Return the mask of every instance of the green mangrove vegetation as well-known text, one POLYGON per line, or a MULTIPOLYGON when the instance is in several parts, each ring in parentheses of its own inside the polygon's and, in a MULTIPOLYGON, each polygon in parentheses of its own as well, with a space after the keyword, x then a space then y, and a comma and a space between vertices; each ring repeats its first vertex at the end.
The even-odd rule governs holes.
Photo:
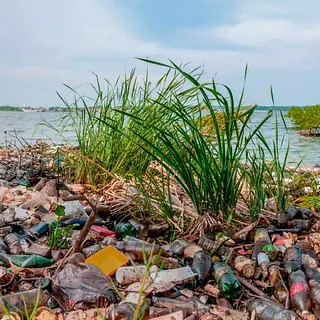
POLYGON ((9 111, 22 112, 22 109, 18 107, 6 105, 7 106, 0 106, 0 111, 9 111))
MULTIPOLYGON (((284 138, 280 139, 276 125, 276 138, 271 146, 267 143, 260 131, 273 114, 271 109, 258 123, 252 124, 251 119, 258 106, 244 106, 244 85, 240 97, 236 98, 229 86, 218 84, 213 80, 207 81, 203 80, 203 72, 199 68, 189 71, 184 67, 171 62, 167 64, 141 59, 164 70, 163 75, 156 83, 152 84, 147 73, 142 83, 138 78, 134 70, 122 79, 119 77, 115 83, 103 82, 96 75, 96 83, 92 84, 93 96, 89 98, 69 87, 74 93, 74 101, 68 101, 61 96, 67 110, 61 119, 61 126, 57 129, 62 136, 67 129, 76 132, 77 147, 69 146, 65 168, 69 177, 76 181, 88 183, 97 187, 110 183, 115 180, 134 186, 135 194, 140 194, 139 200, 135 195, 131 203, 133 210, 139 211, 141 206, 151 214, 161 214, 164 219, 174 219, 179 213, 191 217, 221 217, 230 222, 237 212, 238 202, 244 202, 252 220, 257 219, 268 198, 274 198, 277 211, 284 211, 289 206, 291 199, 285 187, 286 182, 293 174, 286 169, 289 150, 288 144, 284 159, 280 159, 279 151, 284 145, 284 138), (140 204, 135 208, 136 200, 140 204), (184 201, 189 205, 180 205, 184 201)), ((244 84, 248 70, 244 70, 244 84)))
POLYGON ((297 129, 302 130, 300 133, 304 135, 311 136, 319 135, 320 133, 320 105, 314 105, 316 106, 300 107, 293 107, 288 111, 287 115, 292 121, 297 128, 297 129))

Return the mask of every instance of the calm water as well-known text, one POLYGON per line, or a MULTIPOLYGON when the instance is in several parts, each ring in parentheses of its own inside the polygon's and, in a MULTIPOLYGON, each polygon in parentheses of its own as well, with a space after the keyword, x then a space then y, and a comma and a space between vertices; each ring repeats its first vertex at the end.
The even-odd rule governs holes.
MULTIPOLYGON (((37 124, 41 121, 44 120, 56 127, 59 125, 59 118, 64 114, 57 112, 31 113, 18 112, 0 112, 0 121, 1 125, 0 130, 0 145, 3 146, 6 144, 6 140, 13 143, 17 140, 14 136, 16 131, 17 135, 24 138, 28 143, 32 143, 40 139, 49 142, 62 143, 63 141, 54 130, 41 126, 37 128, 37 124)), ((291 163, 299 162, 304 157, 304 164, 309 165, 320 164, 320 138, 304 137, 299 135, 296 131, 292 129, 292 125, 289 119, 285 119, 287 120, 288 133, 285 129, 284 125, 279 120, 279 134, 281 138, 285 135, 286 141, 290 140, 290 150, 289 159, 291 163)), ((271 144, 275 134, 275 121, 273 117, 266 123, 262 131, 267 141, 271 144)), ((257 123, 266 115, 266 111, 256 111, 253 117, 253 124, 257 123)), ((67 139, 72 140, 74 139, 74 135, 71 131, 64 135, 67 139)), ((281 152, 285 153, 286 142, 281 152)))

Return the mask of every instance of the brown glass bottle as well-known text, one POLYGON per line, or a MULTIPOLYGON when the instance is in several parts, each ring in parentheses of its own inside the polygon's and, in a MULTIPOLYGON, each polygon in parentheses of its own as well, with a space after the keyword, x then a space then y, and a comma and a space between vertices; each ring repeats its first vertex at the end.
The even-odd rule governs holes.
POLYGON ((293 228, 303 230, 309 230, 311 226, 311 221, 309 220, 295 219, 287 222, 287 226, 290 228, 293 228))
POLYGON ((297 271, 301 269, 301 249, 295 246, 294 246, 287 248, 284 253, 284 257, 283 262, 285 271, 289 274, 294 271, 297 271))
POLYGON ((193 272, 197 273, 198 275, 198 284, 202 287, 209 276, 211 269, 211 257, 209 252, 202 250, 195 252, 193 259, 192 268, 193 272))
POLYGON ((312 307, 312 301, 309 294, 310 290, 305 274, 300 270, 289 273, 289 277, 290 297, 293 306, 303 314, 301 315, 307 314, 310 312, 309 311, 312 307))
POLYGON ((261 253, 264 246, 268 244, 271 244, 271 242, 268 231, 266 229, 262 228, 257 228, 254 234, 254 241, 255 243, 253 251, 252 258, 253 260, 257 260, 258 258, 259 253, 261 253))
POLYGON ((287 310, 282 307, 278 304, 268 301, 261 299, 255 299, 251 301, 250 301, 248 305, 247 306, 248 311, 251 312, 255 311, 256 317, 259 320, 294 320, 298 319, 298 317, 293 311, 287 310))

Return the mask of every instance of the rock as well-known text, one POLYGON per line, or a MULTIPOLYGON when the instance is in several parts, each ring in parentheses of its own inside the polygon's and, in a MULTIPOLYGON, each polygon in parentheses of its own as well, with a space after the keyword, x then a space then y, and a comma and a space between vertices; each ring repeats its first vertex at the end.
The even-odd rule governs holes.
POLYGON ((48 223, 56 220, 56 217, 54 213, 53 212, 49 212, 44 214, 41 216, 41 221, 44 222, 48 223))
POLYGON ((9 190, 7 187, 0 187, 0 202, 2 202, 6 196, 9 190))
POLYGON ((63 259, 66 254, 68 250, 52 250, 51 254, 52 258, 53 259, 57 262, 58 261, 62 259, 63 259))
POLYGON ((149 319, 151 320, 182 320, 184 319, 184 315, 182 310, 172 313, 161 316, 154 318, 149 319))
POLYGON ((56 179, 52 179, 47 182, 41 191, 41 192, 47 196, 52 197, 58 197, 57 181, 56 179))
POLYGON ((48 181, 48 179, 46 178, 41 178, 41 180, 34 186, 34 190, 37 191, 41 191, 44 187, 48 181))
POLYGON ((7 207, 1 203, 0 204, 0 213, 1 213, 7 209, 7 207))
POLYGON ((10 207, 3 212, 2 213, 2 217, 4 218, 4 222, 6 223, 10 223, 16 221, 25 221, 30 218, 30 216, 33 214, 27 210, 23 209, 19 207, 10 207))
POLYGON ((90 215, 92 211, 92 207, 90 205, 86 205, 84 208, 87 214, 90 215))
POLYGON ((20 207, 24 209, 29 209, 36 208, 40 206, 50 205, 50 201, 44 194, 39 192, 35 192, 32 196, 32 198, 21 205, 20 207))
POLYGON ((83 254, 81 253, 75 253, 73 254, 67 258, 65 259, 64 264, 65 265, 70 264, 68 263, 73 264, 77 264, 85 261, 85 258, 83 254))
POLYGON ((100 320, 109 319, 108 314, 114 306, 112 306, 108 308, 97 308, 86 310, 81 310, 81 309, 65 313, 63 320, 84 320, 86 319, 89 320, 100 320))
POLYGON ((82 204, 78 201, 69 201, 71 202, 66 202, 64 203, 65 211, 65 215, 64 219, 79 218, 87 218, 89 217, 84 208, 82 204))
POLYGON ((14 190, 12 193, 14 194, 12 195, 19 196, 23 194, 21 190, 17 189, 18 190, 14 190))
POLYGON ((79 184, 68 184, 67 186, 68 190, 72 192, 72 193, 79 194, 84 194, 86 191, 85 187, 83 185, 79 184))
POLYGON ((34 254, 39 255, 45 257, 49 257, 50 255, 51 248, 45 245, 41 245, 34 243, 26 250, 26 254, 34 254))
POLYGON ((130 303, 137 305, 142 303, 143 301, 143 299, 139 299, 140 294, 137 292, 131 292, 126 296, 124 301, 130 303))

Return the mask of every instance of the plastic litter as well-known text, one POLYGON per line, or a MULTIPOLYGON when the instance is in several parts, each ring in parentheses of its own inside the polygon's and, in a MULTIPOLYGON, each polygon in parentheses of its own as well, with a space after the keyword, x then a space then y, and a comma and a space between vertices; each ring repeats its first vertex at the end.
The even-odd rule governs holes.
POLYGON ((52 278, 52 289, 55 296, 63 306, 69 311, 75 308, 84 309, 98 307, 105 307, 118 301, 118 298, 109 280, 100 269, 92 265, 85 263, 78 263, 77 265, 73 264, 68 264, 52 278))
POLYGON ((99 268, 106 275, 111 275, 115 273, 118 268, 123 266, 127 264, 129 260, 129 258, 125 255, 116 249, 111 246, 108 246, 94 254, 85 260, 86 263, 93 265, 99 268))

